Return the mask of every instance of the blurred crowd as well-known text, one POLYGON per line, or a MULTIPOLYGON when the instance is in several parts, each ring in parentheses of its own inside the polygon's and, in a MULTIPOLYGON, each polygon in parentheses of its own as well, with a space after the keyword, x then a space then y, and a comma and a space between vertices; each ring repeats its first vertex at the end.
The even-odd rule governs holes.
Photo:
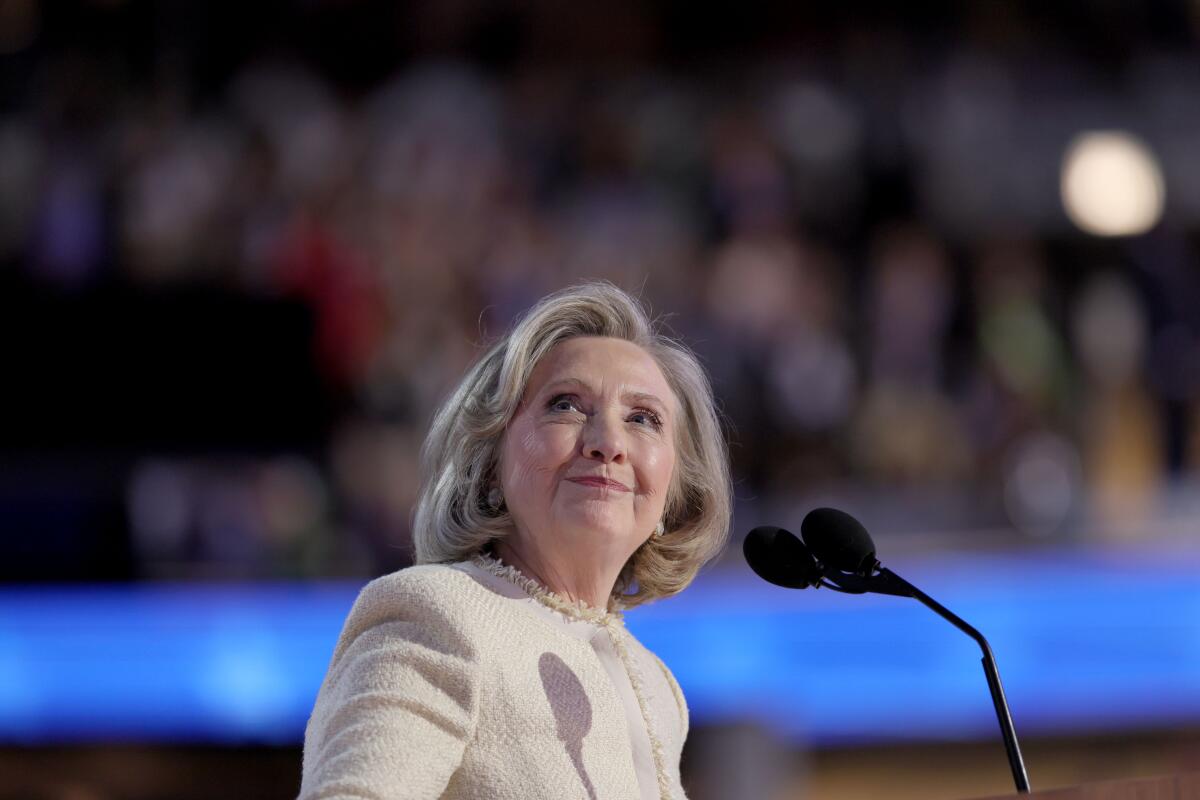
POLYGON ((607 279, 633 291, 706 362, 728 421, 737 485, 739 531, 760 520, 791 521, 809 501, 840 502, 881 526, 917 532, 997 532, 1004 541, 1149 535, 1200 470, 1200 272, 1194 235, 1200 228, 1200 57, 1171 43, 1105 61, 1004 30, 1003 20, 961 29, 938 47, 900 27, 684 67, 641 54, 615 66, 483 61, 446 52, 411 58, 377 80, 347 85, 310 60, 273 48, 250 54, 200 90, 168 54, 154 57, 152 78, 134 74, 134 56, 67 48, 45 53, 13 31, 0 41, 10 71, 0 116, 0 257, 6 290, 100 299, 115 286, 147 291, 200 292, 303 307, 312 335, 298 341, 335 408, 317 446, 144 448, 124 461, 119 481, 131 576, 367 574, 404 565, 420 443, 433 410, 484 346, 542 294, 583 279, 607 279), (1158 151, 1167 175, 1167 218, 1146 236, 1106 241, 1074 231, 1059 205, 1058 164, 1071 135, 1088 128, 1133 128, 1158 151))

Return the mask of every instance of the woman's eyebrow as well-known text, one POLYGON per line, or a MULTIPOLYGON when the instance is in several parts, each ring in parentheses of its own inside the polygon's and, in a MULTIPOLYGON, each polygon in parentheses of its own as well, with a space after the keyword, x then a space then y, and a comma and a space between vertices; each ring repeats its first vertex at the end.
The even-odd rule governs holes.
POLYGON ((665 412, 669 412, 669 405, 656 395, 643 392, 628 392, 623 395, 623 399, 627 402, 634 404, 638 403, 655 405, 665 412))
POLYGON ((566 388, 571 388, 589 390, 591 389, 590 385, 583 380, 578 378, 569 377, 555 380, 547 384, 544 391, 549 391, 566 388))
MULTIPOLYGON (((636 391, 622 393, 622 401, 631 404, 653 404, 666 413, 670 413, 670 405, 658 396, 648 392, 636 391)), ((550 392, 562 389, 580 389, 592 391, 591 385, 582 379, 574 377, 557 379, 547 384, 543 391, 550 392)))

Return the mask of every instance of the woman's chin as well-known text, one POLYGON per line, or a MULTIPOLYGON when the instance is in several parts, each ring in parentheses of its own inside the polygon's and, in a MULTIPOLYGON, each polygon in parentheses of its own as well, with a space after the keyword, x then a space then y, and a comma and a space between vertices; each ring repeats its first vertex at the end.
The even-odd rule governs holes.
POLYGON ((574 537, 582 539, 619 539, 630 538, 633 525, 626 514, 615 513, 616 509, 591 507, 578 509, 562 518, 559 529, 574 537))

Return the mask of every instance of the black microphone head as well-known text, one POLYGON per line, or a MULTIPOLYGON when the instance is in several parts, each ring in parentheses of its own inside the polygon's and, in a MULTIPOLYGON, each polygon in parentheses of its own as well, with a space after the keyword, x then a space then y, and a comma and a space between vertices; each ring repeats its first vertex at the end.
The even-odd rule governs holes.
POLYGON ((802 523, 801 532, 804 542, 819 561, 825 566, 844 572, 868 576, 878 564, 872 539, 863 526, 855 518, 844 512, 830 508, 817 508, 807 514, 802 523))
POLYGON ((748 534, 743 543, 743 553, 748 563, 756 574, 770 583, 787 588, 802 589, 819 584, 822 574, 813 556, 798 537, 787 530, 772 526, 762 526, 754 529, 748 534))

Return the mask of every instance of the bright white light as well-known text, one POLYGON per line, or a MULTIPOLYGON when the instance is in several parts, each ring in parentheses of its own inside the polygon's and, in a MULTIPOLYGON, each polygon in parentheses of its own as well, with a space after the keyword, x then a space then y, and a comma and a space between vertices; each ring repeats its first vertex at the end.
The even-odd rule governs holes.
POLYGON ((1161 219, 1165 198, 1164 180, 1157 159, 1148 146, 1135 136, 1121 131, 1098 131, 1081 134, 1071 143, 1064 157, 1061 176, 1061 195, 1066 213, 1080 229, 1099 236, 1125 236, 1144 233, 1161 219))

